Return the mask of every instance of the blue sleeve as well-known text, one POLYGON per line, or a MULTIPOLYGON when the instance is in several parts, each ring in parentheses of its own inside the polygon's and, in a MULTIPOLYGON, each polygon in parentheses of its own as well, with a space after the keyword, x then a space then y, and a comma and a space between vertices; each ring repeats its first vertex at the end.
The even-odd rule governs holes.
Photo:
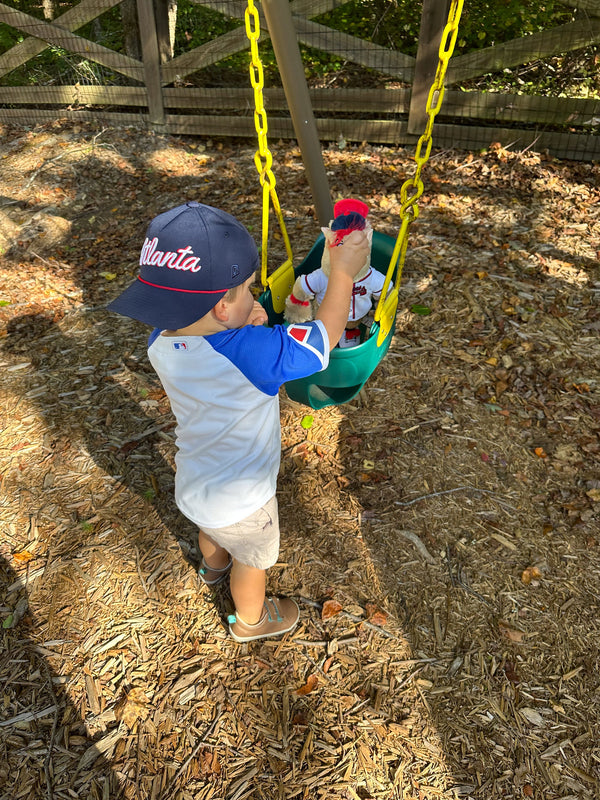
POLYGON ((147 347, 150 348, 153 343, 161 333, 163 329, 159 328, 155 328, 151 333, 148 338, 147 347))
POLYGON ((325 328, 319 320, 285 326, 277 325, 272 328, 257 326, 250 326, 206 337, 211 346, 238 368, 253 385, 266 394, 275 395, 285 382, 311 375, 326 368, 329 361, 329 339, 325 328))

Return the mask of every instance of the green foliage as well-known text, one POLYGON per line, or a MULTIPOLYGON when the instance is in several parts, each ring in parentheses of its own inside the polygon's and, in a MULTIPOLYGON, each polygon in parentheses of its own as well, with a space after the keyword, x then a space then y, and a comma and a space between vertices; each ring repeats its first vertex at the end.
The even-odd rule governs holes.
POLYGON ((420 23, 421 3, 393 0, 352 0, 327 13, 315 18, 317 22, 345 33, 414 56, 416 52, 420 23))
MULTIPOLYGON (((557 0, 549 0, 542 4, 534 0, 500 0, 494 4, 482 0, 467 0, 464 4, 460 23, 458 47, 463 53, 516 38, 566 22, 573 18, 573 10, 566 7, 557 0)), ((383 46, 397 50, 412 56, 416 55, 420 25, 421 4, 404 0, 353 0, 315 19, 319 23, 383 46)))
POLYGON ((177 18, 175 44, 175 56, 213 40, 236 28, 241 24, 239 20, 235 20, 201 5, 184 0, 179 0, 177 18))
POLYGON ((572 20, 575 12, 556 0, 540 3, 536 0, 504 0, 491 4, 482 0, 469 0, 464 6, 460 24, 457 48, 462 52, 467 52, 518 38, 562 24, 572 20))

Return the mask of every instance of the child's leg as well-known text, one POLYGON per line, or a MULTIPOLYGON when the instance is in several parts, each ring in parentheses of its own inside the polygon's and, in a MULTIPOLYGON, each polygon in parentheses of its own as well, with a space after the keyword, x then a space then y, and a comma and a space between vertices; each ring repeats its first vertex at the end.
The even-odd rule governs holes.
POLYGON ((229 563, 230 559, 229 554, 225 549, 214 542, 205 532, 200 529, 198 537, 199 547, 205 562, 208 567, 215 570, 219 570, 225 568, 229 563))
POLYGON ((232 598, 234 602, 237 616, 244 622, 250 625, 256 624, 262 618, 265 598, 266 570, 256 568, 245 565, 234 559, 230 577, 230 587, 232 598))

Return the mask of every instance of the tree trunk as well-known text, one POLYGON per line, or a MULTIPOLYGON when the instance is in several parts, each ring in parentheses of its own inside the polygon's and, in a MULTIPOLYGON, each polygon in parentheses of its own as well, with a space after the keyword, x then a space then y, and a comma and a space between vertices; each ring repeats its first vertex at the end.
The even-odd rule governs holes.
POLYGON ((174 53, 175 33, 177 17, 177 0, 154 0, 157 30, 161 63, 165 63, 173 58, 174 53))
POLYGON ((47 20, 53 20, 55 16, 56 12, 56 0, 42 0, 42 5, 44 17, 47 20))
POLYGON ((142 56, 136 0, 124 0, 121 4, 121 16, 124 34, 124 45, 126 55, 140 61, 142 56))

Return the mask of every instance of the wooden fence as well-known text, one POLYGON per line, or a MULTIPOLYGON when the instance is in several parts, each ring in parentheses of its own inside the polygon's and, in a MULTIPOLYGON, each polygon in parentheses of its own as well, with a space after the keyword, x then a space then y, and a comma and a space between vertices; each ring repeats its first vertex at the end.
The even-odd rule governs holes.
MULTIPOLYGON (((51 21, 37 18, 0 1, 0 22, 25 34, 24 40, 0 55, 0 80, 53 45, 116 73, 131 85, 90 85, 0 86, 0 121, 27 123, 63 118, 106 121, 115 125, 139 125, 170 134, 254 137, 251 88, 199 88, 184 85, 189 76, 249 47, 243 24, 208 43, 165 61, 164 22, 168 0, 136 0, 142 51, 139 61, 74 33, 122 1, 118 0, 84 0, 51 21)), ((444 104, 436 122, 435 146, 480 149, 495 141, 521 149, 547 150, 557 157, 587 160, 600 159, 600 100, 459 90, 453 87, 487 74, 594 45, 600 41, 600 3, 596 0, 561 0, 567 6, 579 9, 575 22, 464 55, 457 52, 450 62, 444 104)), ((439 0, 423 0, 421 34, 416 58, 331 29, 311 20, 341 4, 339 0, 294 0, 291 4, 298 41, 375 71, 394 84, 380 89, 314 89, 310 91, 319 137, 324 141, 364 141, 400 144, 414 144, 423 128, 425 102, 435 67, 432 57, 442 33, 444 3, 439 0)), ((294 132, 284 91, 270 88, 265 93, 270 138, 294 138, 294 132)), ((245 7, 243 0, 193 0, 199 4, 243 22, 245 7)))

